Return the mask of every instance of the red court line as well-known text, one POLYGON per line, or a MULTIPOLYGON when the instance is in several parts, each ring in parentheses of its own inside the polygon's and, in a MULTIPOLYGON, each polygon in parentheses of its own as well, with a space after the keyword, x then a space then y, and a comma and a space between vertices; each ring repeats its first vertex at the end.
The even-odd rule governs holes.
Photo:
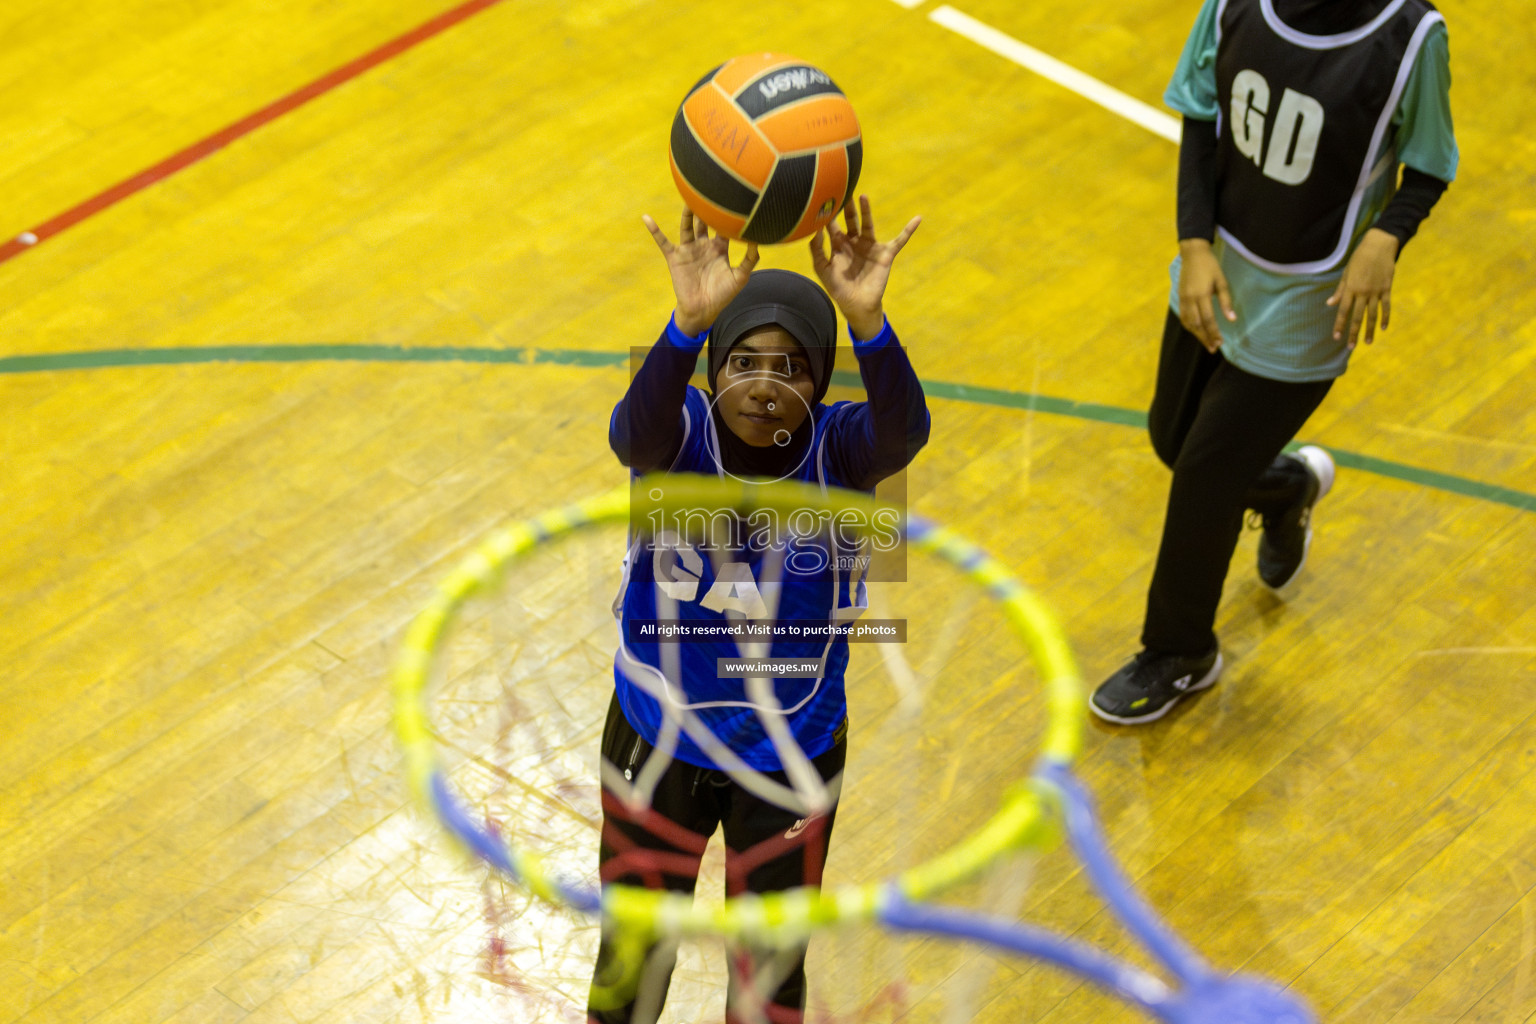
POLYGON ((157 182, 197 162, 243 136, 494 5, 502 0, 469 0, 287 95, 60 214, 0 244, 0 264, 157 182), (23 242, 19 238, 32 235, 33 241, 23 242))

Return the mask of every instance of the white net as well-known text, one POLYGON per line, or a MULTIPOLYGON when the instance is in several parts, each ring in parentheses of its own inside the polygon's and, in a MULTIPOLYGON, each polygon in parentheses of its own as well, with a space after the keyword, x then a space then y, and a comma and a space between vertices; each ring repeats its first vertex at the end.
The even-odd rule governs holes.
MULTIPOLYGON (((622 525, 587 528, 545 544, 513 563, 497 586, 465 603, 440 650, 430 700, 439 753, 449 778, 480 822, 490 824, 515 848, 539 852, 570 881, 597 886, 604 782, 609 790, 609 814, 661 835, 662 859, 625 846, 629 869, 653 886, 677 868, 678 838, 649 811, 675 735, 690 735, 724 766, 734 761, 697 722, 669 718, 642 763, 599 756, 614 689, 614 655, 620 636, 612 610, 627 540, 622 525)), ((889 879, 947 849, 993 815, 1006 788, 1029 774, 1046 717, 1033 668, 996 606, 963 575, 935 558, 912 554, 903 581, 870 584, 867 618, 905 623, 905 644, 852 643, 846 682, 849 722, 846 769, 829 781, 767 720, 786 768, 782 783, 750 770, 730 771, 730 782, 752 796, 783 807, 791 832, 835 796, 838 803, 824 879, 827 887, 889 879)), ((753 957, 710 938, 681 940, 659 1021, 725 1019, 728 989, 737 994, 729 1013, 740 1021, 973 1021, 1015 997, 1024 968, 1000 955, 935 939, 896 937, 875 926, 855 925, 818 933, 809 943, 805 1017, 784 1016, 769 998, 800 957, 794 944, 753 957)), ((585 1020, 600 930, 595 918, 542 901, 488 868, 479 868, 482 945, 461 965, 466 976, 500 991, 504 1004, 531 1020, 585 1020)), ((1026 907, 1034 858, 1016 855, 946 896, 946 902, 1012 914, 1026 907)), ((727 873, 723 836, 700 836, 695 904, 713 908, 744 887, 747 872, 727 873)), ((775 850, 732 852, 751 865, 788 849, 814 854, 814 828, 774 836, 775 850)), ((635 1020, 649 1020, 665 970, 654 966, 637 991, 635 1020)), ((749 679, 744 685, 759 700, 784 704, 786 696, 749 679)))

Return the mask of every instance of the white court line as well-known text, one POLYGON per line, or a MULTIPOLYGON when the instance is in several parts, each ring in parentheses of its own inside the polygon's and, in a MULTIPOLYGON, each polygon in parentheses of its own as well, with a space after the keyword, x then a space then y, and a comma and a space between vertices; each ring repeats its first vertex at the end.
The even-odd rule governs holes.
POLYGON ((943 5, 929 13, 929 19, 1043 77, 1074 92, 1170 141, 1178 143, 1181 127, 1177 119, 1126 94, 947 5, 943 5))

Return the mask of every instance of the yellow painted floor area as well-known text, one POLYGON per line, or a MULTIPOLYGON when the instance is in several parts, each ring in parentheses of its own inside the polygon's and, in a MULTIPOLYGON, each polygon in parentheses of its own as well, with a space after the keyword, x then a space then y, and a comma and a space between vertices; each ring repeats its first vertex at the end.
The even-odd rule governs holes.
MULTIPOLYGON (((408 802, 388 721, 387 670, 405 624, 442 576, 490 526, 623 481, 605 440, 609 411, 626 384, 621 355, 656 338, 672 305, 665 271, 639 216, 676 224, 665 137, 676 102, 704 71, 737 52, 783 49, 826 67, 851 98, 865 131, 864 179, 883 227, 925 217, 895 269, 887 309, 924 380, 1136 410, 1149 399, 1173 246, 1175 146, 933 23, 934 3, 836 0, 814 5, 504 0, 0 265, 0 449, 8 497, 0 513, 0 696, 0 1024, 579 1021, 594 932, 529 904, 454 854, 408 802), (315 345, 560 350, 561 361, 234 361, 37 369, 3 359, 128 349, 315 345)), ((1285 602, 1253 577, 1254 534, 1241 542, 1218 623, 1229 666, 1219 686, 1148 728, 1091 728, 1081 765, 1115 852, 1155 906, 1215 964, 1291 984, 1328 1022, 1536 1021, 1536 329, 1534 25, 1524 5, 1448 3, 1461 174, 1400 261, 1391 329, 1355 362, 1301 437, 1367 460, 1473 482, 1472 492, 1346 467, 1319 511, 1311 563, 1285 602)), ((14 237, 450 9, 445 0, 293 0, 59 5, 9 0, 0 16, 0 237, 14 237)), ((1058 609, 1091 684, 1133 652, 1168 479, 1141 431, 1096 417, 1032 411, 953 391, 930 399, 934 436, 907 476, 910 506, 985 545, 1058 609)), ((928 626, 906 655, 937 678, 924 728, 893 726, 875 647, 856 649, 851 689, 856 753, 828 877, 858 882, 902 864, 981 817, 1029 766, 1042 715, 1026 672, 957 585, 935 572, 885 596, 928 626)), ((471 692, 440 711, 469 782, 504 786, 485 765, 520 763, 589 812, 612 639, 602 621, 620 551, 613 533, 526 576, 492 637, 511 682, 541 696, 519 731, 499 694, 471 692)), ((981 1022, 1126 1020, 1135 1014, 1069 976, 1011 956, 829 936, 811 948, 812 996, 834 1021, 941 1020, 946 999, 981 1022)), ((962 0, 964 12, 1156 106, 1197 6, 1191 0, 962 0)), ((1021 916, 1125 955, 1131 949, 1064 851, 1042 858, 1018 900, 1021 916)), ((718 1019, 718 963, 687 961, 667 1021, 718 1019)), ((576 873, 596 870, 591 813, 571 813, 557 832, 576 873)), ((764 264, 809 272, 803 247, 766 250, 764 264)))

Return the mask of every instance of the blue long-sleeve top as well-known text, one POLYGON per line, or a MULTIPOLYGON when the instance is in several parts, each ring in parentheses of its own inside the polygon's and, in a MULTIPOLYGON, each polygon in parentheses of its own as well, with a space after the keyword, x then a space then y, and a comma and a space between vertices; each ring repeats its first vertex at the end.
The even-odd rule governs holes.
MULTIPOLYGON (((648 742, 657 743, 667 703, 691 709, 710 732, 746 763, 759 770, 780 770, 783 764, 763 725, 763 715, 782 715, 796 744, 811 758, 830 748, 847 713, 843 681, 850 654, 844 636, 775 639, 769 656, 814 661, 820 666, 818 678, 774 678, 774 708, 760 707, 739 678, 719 678, 718 661, 741 653, 734 640, 680 643, 676 648, 677 672, 665 675, 660 645, 642 635, 643 623, 665 617, 693 625, 723 622, 727 603, 751 619, 767 609, 748 610, 763 578, 765 553, 748 547, 725 555, 750 573, 722 577, 723 567, 692 552, 687 538, 675 538, 663 546, 641 536, 631 540, 619 604, 621 640, 615 659, 616 695, 625 718, 648 742), (661 600, 663 586, 673 593, 671 603, 661 600)), ((807 445, 783 449, 786 464, 773 474, 828 486, 866 490, 905 467, 929 437, 930 421, 921 385, 888 322, 872 340, 852 340, 869 400, 815 405, 804 430, 807 445)), ((689 338, 670 323, 646 358, 611 418, 610 442, 620 461, 637 473, 661 470, 690 473, 743 472, 741 448, 719 440, 707 395, 689 384, 704 337, 689 338)), ((847 622, 868 607, 863 575, 868 566, 859 549, 839 549, 835 538, 815 538, 795 545, 800 555, 783 558, 773 577, 778 621, 847 622), (817 553, 830 557, 806 560, 800 556, 817 553)), ((686 733, 677 739, 676 758, 701 767, 720 767, 686 733)), ((771 460, 776 450, 752 449, 771 460)))
MULTIPOLYGON (((826 426, 826 466, 843 486, 866 491, 906 467, 928 440, 931 425, 922 385, 888 320, 876 336, 866 341, 850 336, 868 400, 817 405, 812 414, 815 423, 836 414, 826 426)), ((685 435, 684 405, 705 335, 687 336, 670 320, 615 408, 610 421, 610 445, 621 463, 639 473, 669 469, 678 455, 685 435)))

